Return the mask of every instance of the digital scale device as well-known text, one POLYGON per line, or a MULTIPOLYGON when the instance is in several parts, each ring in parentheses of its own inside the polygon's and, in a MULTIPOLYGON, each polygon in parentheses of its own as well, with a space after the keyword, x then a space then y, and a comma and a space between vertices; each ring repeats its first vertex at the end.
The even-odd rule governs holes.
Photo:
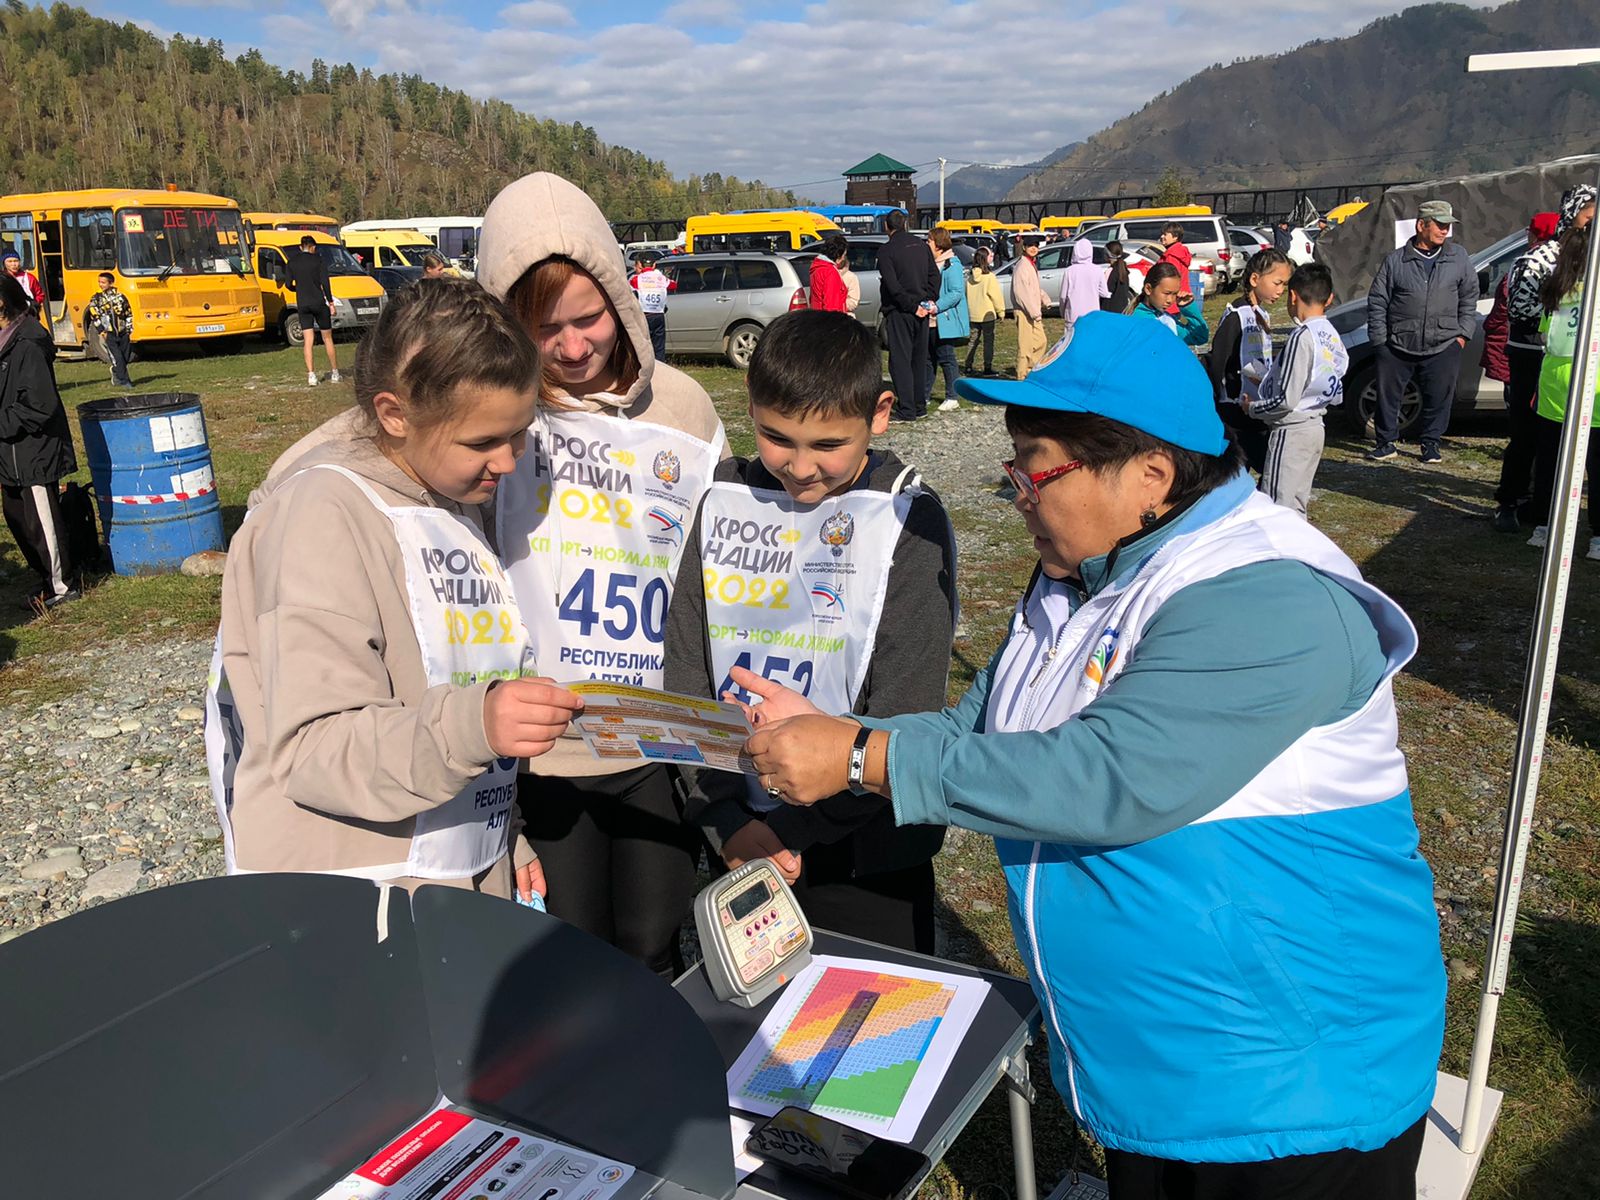
POLYGON ((811 961, 812 932, 787 884, 770 861, 762 859, 747 863, 714 882, 697 896, 694 908, 697 931, 710 986, 717 999, 749 1007, 757 1006, 811 961))

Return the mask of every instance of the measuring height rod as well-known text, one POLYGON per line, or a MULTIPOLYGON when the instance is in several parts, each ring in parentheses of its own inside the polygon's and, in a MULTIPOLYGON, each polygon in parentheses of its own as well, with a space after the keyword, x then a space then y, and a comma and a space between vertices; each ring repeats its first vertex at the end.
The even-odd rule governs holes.
MULTIPOLYGON (((1504 831, 1492 933, 1486 956, 1481 1003, 1469 1069, 1467 1095, 1459 1142, 1462 1153, 1477 1153, 1484 1097, 1500 1000, 1505 991, 1516 918, 1520 900, 1554 685, 1583 485, 1583 466, 1590 435, 1596 383, 1600 376, 1600 338, 1596 329, 1597 302, 1600 298, 1600 230, 1591 229, 1573 364, 1560 445, 1557 481, 1549 521, 1519 714, 1518 733, 1504 831)), ((1473 55, 1467 61, 1467 72, 1561 68, 1600 62, 1600 48, 1473 55)))

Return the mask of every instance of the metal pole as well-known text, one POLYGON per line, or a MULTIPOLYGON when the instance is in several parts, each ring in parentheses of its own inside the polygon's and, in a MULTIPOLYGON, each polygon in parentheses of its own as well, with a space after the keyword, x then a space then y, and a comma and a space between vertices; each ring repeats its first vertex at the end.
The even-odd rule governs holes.
MULTIPOLYGON (((1561 635, 1596 383, 1600 376, 1600 342, 1595 325, 1600 279, 1600 230, 1591 229, 1575 357, 1559 453, 1558 476, 1544 556, 1519 717, 1518 736, 1504 831, 1492 935, 1485 962, 1483 993, 1472 1052, 1459 1147, 1466 1154, 1478 1152, 1483 1101, 1500 999, 1504 994, 1534 810, 1561 635)), ((1470 55, 1465 64, 1469 73, 1505 70, 1558 68, 1600 62, 1600 48, 1470 55)))
POLYGON ((939 166, 939 222, 942 223, 945 219, 945 169, 947 160, 941 156, 938 160, 939 166))
POLYGON ((1492 936, 1485 960, 1483 994, 1469 1070, 1467 1096, 1459 1147, 1468 1155, 1476 1152, 1499 1003, 1505 992, 1513 934, 1522 887, 1556 670, 1576 534, 1596 385, 1600 375, 1600 336, 1595 327, 1600 298, 1600 229, 1591 226, 1574 362, 1559 453, 1559 470, 1542 566, 1535 621, 1527 661, 1509 803, 1506 816, 1492 936))

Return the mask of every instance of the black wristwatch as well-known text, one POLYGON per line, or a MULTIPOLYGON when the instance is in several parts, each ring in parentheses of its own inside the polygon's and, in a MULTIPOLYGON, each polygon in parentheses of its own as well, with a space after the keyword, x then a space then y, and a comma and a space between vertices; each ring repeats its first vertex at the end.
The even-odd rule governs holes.
POLYGON ((863 779, 866 762, 867 746, 872 730, 863 725, 859 728, 850 751, 847 775, 847 785, 850 792, 858 796, 869 794, 871 789, 865 786, 863 779))

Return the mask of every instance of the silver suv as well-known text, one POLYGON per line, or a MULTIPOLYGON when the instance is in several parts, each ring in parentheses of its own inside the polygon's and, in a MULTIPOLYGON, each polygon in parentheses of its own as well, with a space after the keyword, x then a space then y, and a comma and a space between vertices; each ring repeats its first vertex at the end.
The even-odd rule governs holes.
POLYGON ((1176 223, 1184 228, 1184 243, 1194 258, 1207 258, 1215 263, 1218 287, 1225 290, 1236 284, 1243 272, 1246 257, 1238 254, 1229 236, 1229 224, 1225 216, 1214 215, 1114 219, 1083 225, 1076 235, 1100 246, 1111 240, 1126 242, 1131 240, 1158 241, 1162 230, 1168 223, 1176 223))
POLYGON ((668 298, 666 318, 668 354, 723 356, 731 366, 745 370, 767 324, 789 310, 807 307, 807 282, 797 265, 781 255, 760 253, 710 253, 664 257, 656 265, 677 285, 668 298))

